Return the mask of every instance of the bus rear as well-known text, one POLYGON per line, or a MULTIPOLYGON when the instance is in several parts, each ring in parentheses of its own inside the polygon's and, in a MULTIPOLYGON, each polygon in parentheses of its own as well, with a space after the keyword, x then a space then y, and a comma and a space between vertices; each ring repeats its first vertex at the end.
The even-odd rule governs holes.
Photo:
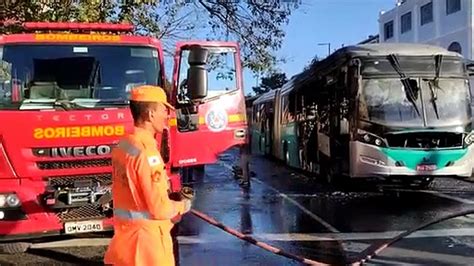
MULTIPOLYGON (((102 25, 67 23, 26 24, 26 29, 32 31, 41 30, 42 33, 25 33, 0 36, 0 123, 4 125, 0 129, 0 234, 2 242, 50 235, 71 234, 112 229, 112 207, 110 194, 111 174, 110 151, 119 138, 133 129, 132 119, 127 106, 128 93, 134 86, 146 84, 162 86, 164 78, 162 52, 159 42, 150 38, 120 34, 101 34, 93 31, 121 32, 132 28, 120 25, 102 25), (77 34, 69 33, 75 29, 88 32, 77 34)), ((14 249, 26 248, 18 244, 10 246, 14 249)))

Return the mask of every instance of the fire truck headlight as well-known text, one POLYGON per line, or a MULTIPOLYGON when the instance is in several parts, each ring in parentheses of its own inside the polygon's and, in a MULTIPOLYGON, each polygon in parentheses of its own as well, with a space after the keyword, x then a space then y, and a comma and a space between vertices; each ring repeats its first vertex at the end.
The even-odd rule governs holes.
POLYGON ((20 202, 21 203, 19 199, 16 194, 11 194, 7 196, 6 201, 8 206, 11 207, 16 207, 20 206, 20 202))
POLYGON ((19 207, 21 204, 21 202, 17 195, 13 193, 10 193, 6 194, 0 194, 0 208, 3 207, 9 208, 8 207, 12 208, 19 207))

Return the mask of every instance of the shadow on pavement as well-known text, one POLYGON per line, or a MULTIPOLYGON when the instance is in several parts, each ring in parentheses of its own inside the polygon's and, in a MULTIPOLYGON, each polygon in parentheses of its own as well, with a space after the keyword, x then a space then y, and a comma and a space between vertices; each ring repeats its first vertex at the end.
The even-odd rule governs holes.
POLYGON ((102 262, 86 259, 66 253, 52 250, 48 249, 32 249, 28 250, 29 255, 30 254, 47 258, 67 263, 71 263, 77 265, 104 265, 102 262))

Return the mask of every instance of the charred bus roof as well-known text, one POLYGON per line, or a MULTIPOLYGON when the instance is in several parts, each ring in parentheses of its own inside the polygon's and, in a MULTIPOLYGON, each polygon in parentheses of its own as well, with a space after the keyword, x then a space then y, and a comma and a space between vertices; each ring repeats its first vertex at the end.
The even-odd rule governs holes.
MULTIPOLYGON (((462 56, 458 53, 449 51, 442 47, 425 44, 409 43, 380 43, 378 44, 368 44, 356 45, 344 47, 338 50, 329 57, 327 59, 328 61, 335 60, 330 57, 337 57, 340 55, 346 55, 350 57, 362 57, 381 56, 385 56, 389 54, 396 54, 400 56, 432 56, 440 54, 444 56, 450 56, 462 58, 462 56)), ((326 59, 321 61, 322 62, 326 61, 326 59)))
POLYGON ((290 79, 281 89, 282 95, 315 80, 319 76, 323 76, 330 72, 344 63, 352 59, 359 58, 370 58, 385 57, 391 54, 394 54, 400 57, 433 57, 436 55, 441 55, 444 57, 457 59, 464 61, 463 56, 458 53, 450 51, 442 47, 432 45, 415 43, 378 43, 376 44, 364 44, 347 46, 339 49, 326 58, 320 61, 315 60, 301 72, 290 79))
POLYGON ((253 103, 254 105, 257 104, 268 102, 273 100, 278 89, 274 89, 276 90, 271 90, 267 92, 264 93, 257 98, 253 103))

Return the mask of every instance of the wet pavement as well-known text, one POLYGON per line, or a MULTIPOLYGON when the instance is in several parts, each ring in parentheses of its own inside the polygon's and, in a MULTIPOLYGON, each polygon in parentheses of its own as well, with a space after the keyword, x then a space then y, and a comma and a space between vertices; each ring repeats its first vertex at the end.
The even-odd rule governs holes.
MULTIPOLYGON (((194 208, 237 230, 288 252, 326 263, 341 265, 362 258, 361 252, 376 244, 382 244, 405 231, 453 213, 474 208, 474 184, 459 180, 447 179, 436 180, 432 186, 422 191, 408 190, 391 190, 383 193, 368 184, 354 183, 341 187, 334 187, 322 184, 312 177, 286 167, 277 162, 258 156, 252 156, 251 170, 255 172, 250 189, 246 190, 239 187, 230 170, 238 160, 238 154, 233 151, 221 156, 219 164, 207 166, 204 175, 198 175, 193 185, 197 192, 194 208)), ((436 265, 474 265, 474 215, 451 219, 429 226, 404 238, 385 249, 366 263, 373 265, 390 265, 404 263, 436 265)), ((239 239, 190 214, 184 218, 180 228, 180 265, 302 265, 299 262, 277 255, 239 239)), ((0 255, 0 265, 22 265, 44 263, 50 265, 54 262, 64 265, 61 261, 85 265, 100 265, 106 243, 103 239, 88 240, 81 244, 87 247, 66 247, 52 248, 44 245, 41 249, 34 249, 23 255, 0 255), (21 263, 10 264, 16 261, 21 263)))

